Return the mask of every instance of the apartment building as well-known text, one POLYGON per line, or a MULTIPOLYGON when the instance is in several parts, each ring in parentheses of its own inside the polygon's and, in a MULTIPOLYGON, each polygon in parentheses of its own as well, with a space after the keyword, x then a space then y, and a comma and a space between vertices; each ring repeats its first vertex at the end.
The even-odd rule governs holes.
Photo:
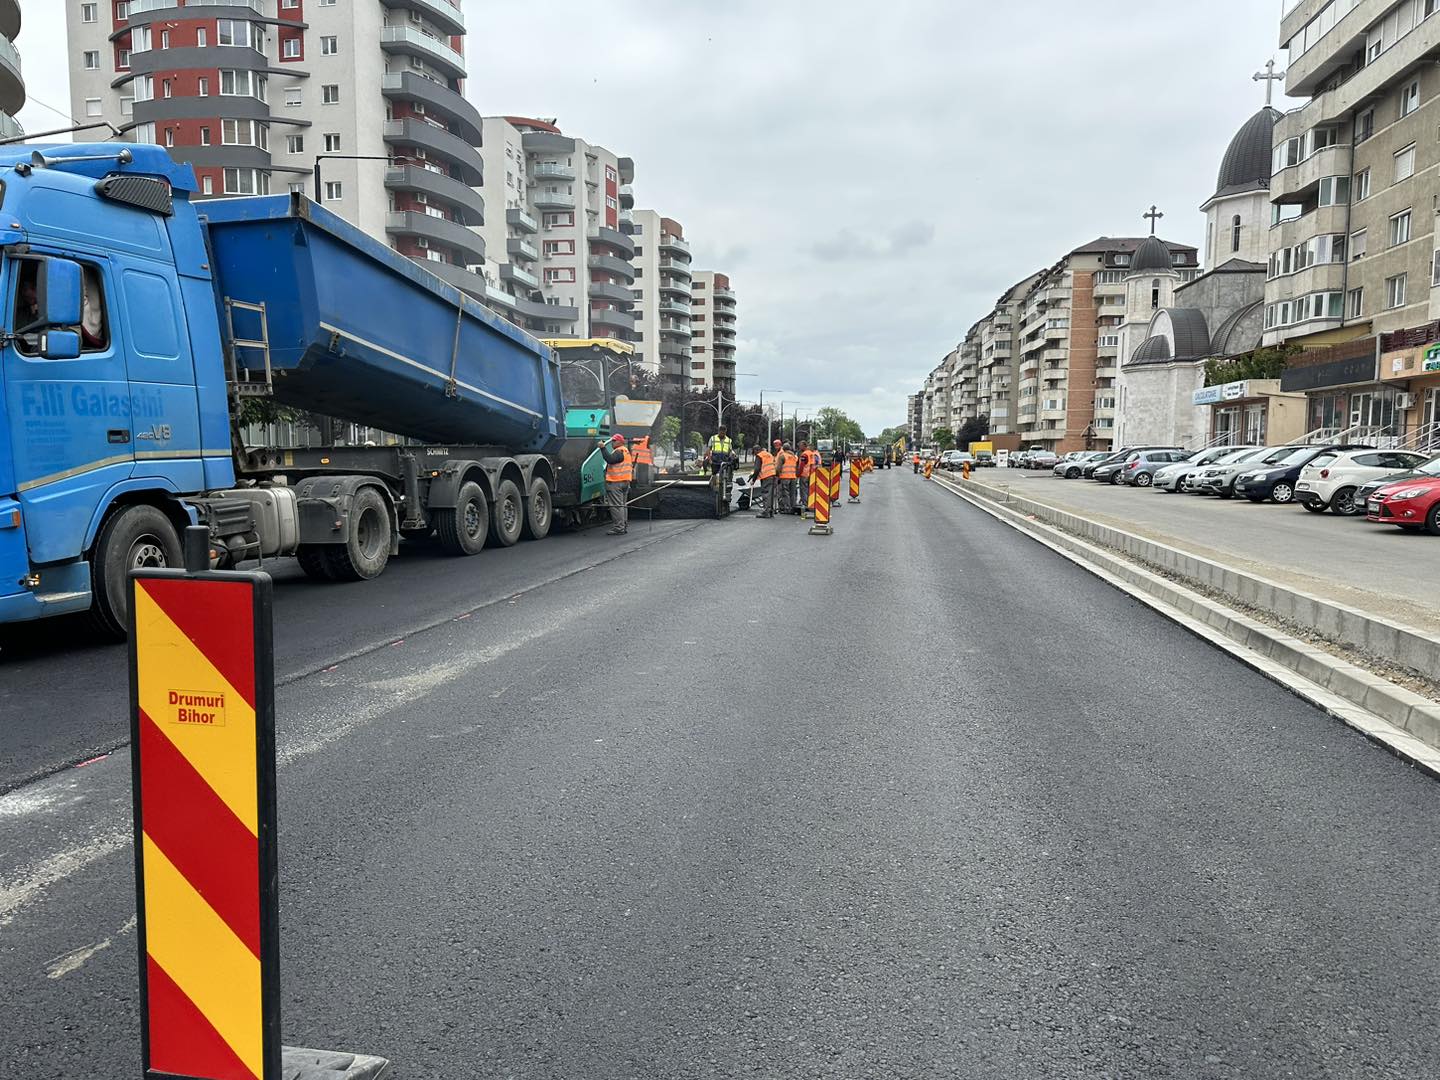
POLYGON ((1275 129, 1271 188, 1272 224, 1265 301, 1265 343, 1290 342, 1304 347, 1281 378, 1282 389, 1307 393, 1311 431, 1398 435, 1419 420, 1420 406, 1402 382, 1379 377, 1379 338, 1426 324, 1440 312, 1440 264, 1434 224, 1440 192, 1440 24, 1438 0, 1303 0, 1282 14, 1280 42, 1288 49, 1287 94, 1306 100, 1279 120, 1275 129))
POLYGON ((909 432, 909 439, 912 446, 920 446, 923 441, 923 426, 922 422, 923 406, 923 392, 909 395, 907 399, 907 424, 909 432))
POLYGON ((1155 268, 1152 261, 1162 249, 1174 267, 1173 282, 1191 281, 1198 272, 1198 253, 1194 247, 1172 243, 1145 243, 1152 237, 1101 237, 1072 251, 1032 279, 1020 303, 1015 346, 1019 360, 1016 370, 1016 428, 1025 446, 1040 445, 1059 452, 1112 446, 1116 416, 1116 388, 1121 344, 1119 329, 1126 319, 1127 291, 1125 283, 1138 256, 1145 268, 1155 268))
POLYGON ((979 417, 979 386, 981 349, 978 323, 970 328, 961 344, 952 355, 951 393, 948 426, 958 439, 959 433, 966 423, 979 417))
POLYGON ((22 23, 19 0, 0 0, 0 139, 18 138, 25 134, 15 117, 27 100, 20 55, 15 45, 22 23))
POLYGON ((513 116, 484 118, 481 154, 485 169, 484 191, 490 211, 481 229, 486 255, 482 271, 485 301, 499 313, 541 336, 628 339, 634 327, 632 300, 634 243, 622 229, 622 217, 632 204, 633 161, 598 145, 562 132, 554 121, 513 116))
POLYGON ((921 441, 928 445, 934 442, 934 434, 937 429, 948 427, 948 419, 950 412, 950 359, 948 355, 927 377, 923 391, 921 418, 921 441))
POLYGON ((173 0, 66 0, 72 107, 75 116, 114 123, 130 141, 159 143, 195 167, 202 197, 304 191, 350 222, 427 266, 453 285, 483 296, 485 247, 478 229, 484 219, 481 115, 464 97, 466 23, 458 0, 385 0, 361 5, 328 0, 238 0, 226 4, 173 0))
POLYGON ((696 271, 692 279, 692 304, 689 374, 691 385, 708 386, 733 398, 736 391, 736 374, 735 361, 737 326, 737 301, 728 275, 712 271, 696 271))
POLYGON ((993 308, 977 325, 980 349, 977 403, 976 414, 988 417, 990 435, 1002 445, 1012 449, 1018 446, 1018 421, 1015 395, 1019 380, 1020 351, 1015 347, 1015 335, 1023 310, 1023 300, 1038 275, 1032 275, 1012 286, 997 300, 993 308))
MULTIPOLYGON (((634 271, 634 339, 637 355, 648 370, 656 373, 668 384, 685 388, 704 386, 704 362, 692 359, 696 327, 692 322, 693 275, 690 248, 681 223, 650 209, 634 210, 627 228, 634 245, 632 260, 634 271)), ((712 340, 706 328, 703 340, 712 340)))

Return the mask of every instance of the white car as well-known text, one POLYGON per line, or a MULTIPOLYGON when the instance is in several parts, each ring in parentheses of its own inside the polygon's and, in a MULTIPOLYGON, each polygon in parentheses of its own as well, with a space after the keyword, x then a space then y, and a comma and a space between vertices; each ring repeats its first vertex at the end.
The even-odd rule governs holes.
POLYGON ((1202 467, 1218 461, 1223 457, 1241 450, 1254 449, 1251 445, 1240 446, 1217 446, 1199 450, 1184 460, 1165 466, 1154 473, 1153 486, 1155 490, 1170 492, 1179 492, 1183 490, 1183 484, 1190 474, 1202 467))
POLYGON ((1190 474, 1183 490, 1192 493, 1217 495, 1223 499, 1233 498, 1236 478, 1245 469, 1264 463, 1269 464, 1271 460, 1278 461, 1294 452, 1297 447, 1289 446, 1254 448, 1234 451, 1190 474))
POLYGON ((1414 469, 1426 461, 1428 456, 1410 451, 1370 450, 1337 450, 1320 454, 1301 470, 1294 497, 1311 512, 1321 513, 1328 509, 1341 516, 1357 516, 1365 513, 1365 504, 1357 498, 1357 492, 1366 482, 1388 474, 1414 469))

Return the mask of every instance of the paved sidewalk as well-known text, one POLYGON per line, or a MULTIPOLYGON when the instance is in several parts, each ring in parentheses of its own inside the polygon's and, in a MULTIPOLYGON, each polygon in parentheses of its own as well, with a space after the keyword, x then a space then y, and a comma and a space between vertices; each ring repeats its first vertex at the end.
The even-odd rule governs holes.
POLYGON ((1433 633, 1440 633, 1440 577, 1433 570, 1440 562, 1440 539, 1367 523, 1364 519, 1313 514, 1296 505, 1253 504, 1242 498, 1226 500, 1107 485, 1018 470, 994 470, 971 480, 1014 493, 1257 574, 1334 601, 1433 633))

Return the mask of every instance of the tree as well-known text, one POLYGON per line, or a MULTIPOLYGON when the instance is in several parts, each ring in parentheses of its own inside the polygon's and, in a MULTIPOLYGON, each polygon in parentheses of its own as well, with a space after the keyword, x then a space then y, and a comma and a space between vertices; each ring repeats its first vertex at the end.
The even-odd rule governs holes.
POLYGON ((1210 386, 1248 380, 1277 379, 1287 367, 1289 357, 1300 350, 1298 345, 1280 345, 1261 348, 1231 358, 1208 360, 1205 365, 1205 385, 1210 386))
POLYGON ((664 418, 661 425, 659 440, 660 444, 674 448, 680 436, 680 423, 678 417, 671 415, 664 418))
POLYGON ((963 425, 955 439, 957 446, 968 448, 971 443, 983 441, 987 439, 989 432, 989 420, 988 416, 969 418, 963 425))
POLYGON ((841 410, 833 407, 826 407, 819 410, 814 423, 817 437, 826 437, 849 442, 863 442, 865 437, 862 428, 841 410))
POLYGON ((883 446, 892 445, 901 439, 909 439, 911 429, 906 425, 896 425, 885 429, 877 438, 877 442, 883 446))
POLYGON ((953 449, 955 445, 955 439, 953 433, 949 428, 942 427, 935 429, 932 435, 933 441, 938 448, 943 451, 953 449))

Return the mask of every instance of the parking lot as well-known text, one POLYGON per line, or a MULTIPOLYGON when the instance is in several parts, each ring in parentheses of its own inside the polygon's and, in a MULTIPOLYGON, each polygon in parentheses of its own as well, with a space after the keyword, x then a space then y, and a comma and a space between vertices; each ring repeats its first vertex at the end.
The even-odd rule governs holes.
POLYGON ((975 473, 974 481, 1014 490, 1017 494, 1265 576, 1318 595, 1440 634, 1440 579, 1432 572, 1440 557, 1440 539, 1331 514, 1313 515, 1297 505, 1254 504, 1243 498, 1232 499, 1164 493, 1157 490, 1061 479, 1048 470, 986 469, 975 473))

